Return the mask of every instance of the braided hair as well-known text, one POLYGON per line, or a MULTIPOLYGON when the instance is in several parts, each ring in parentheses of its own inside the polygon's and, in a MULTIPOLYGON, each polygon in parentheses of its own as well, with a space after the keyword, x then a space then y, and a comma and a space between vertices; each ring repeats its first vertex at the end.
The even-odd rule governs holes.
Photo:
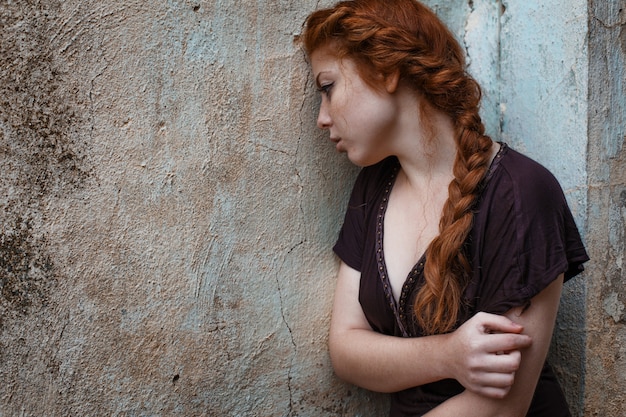
POLYGON ((424 268, 424 283, 418 291, 414 304, 415 319, 426 335, 449 332, 456 327, 460 309, 463 305, 463 292, 469 280, 471 269, 463 248, 473 223, 473 212, 480 184, 488 169, 492 140, 486 135, 479 113, 481 94, 480 86, 467 72, 462 48, 448 29, 430 9, 415 0, 353 0, 339 2, 334 7, 317 11, 308 16, 302 38, 305 51, 309 55, 322 46, 330 46, 339 58, 349 58, 355 62, 362 78, 372 86, 380 82, 380 76, 387 77, 399 71, 401 79, 423 97, 429 105, 449 116, 454 122, 457 151, 453 167, 454 178, 448 186, 448 198, 444 205, 439 225, 439 235, 433 239, 426 251, 426 260, 424 268))

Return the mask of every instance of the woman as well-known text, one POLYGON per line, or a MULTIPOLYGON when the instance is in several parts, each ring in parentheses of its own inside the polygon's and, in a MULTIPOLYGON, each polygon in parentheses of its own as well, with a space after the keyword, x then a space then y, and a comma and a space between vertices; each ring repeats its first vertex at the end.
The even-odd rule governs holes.
POLYGON ((338 151, 363 168, 354 186, 342 229, 334 249, 341 260, 330 329, 329 348, 335 372, 345 380, 368 389, 391 393, 391 416, 569 416, 565 400, 550 368, 545 364, 563 282, 578 274, 588 258, 559 184, 545 168, 485 135, 479 114, 480 88, 466 72, 462 50, 450 32, 428 8, 413 0, 353 0, 313 13, 307 19, 303 40, 322 99, 317 124, 328 131, 338 151))

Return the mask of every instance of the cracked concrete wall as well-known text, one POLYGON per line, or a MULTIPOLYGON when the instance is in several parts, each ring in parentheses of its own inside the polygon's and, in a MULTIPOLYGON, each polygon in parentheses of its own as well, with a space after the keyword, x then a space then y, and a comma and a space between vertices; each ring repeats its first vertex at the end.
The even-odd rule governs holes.
MULTIPOLYGON (((196 415, 323 416, 385 415, 386 398, 343 384, 333 377, 325 345, 336 262, 330 251, 356 169, 332 149, 315 126, 316 96, 304 57, 293 41, 306 14, 333 1, 294 0, 254 1, 169 0, 165 2, 117 1, 8 0, 0 3, 0 209, 0 377, 0 417, 18 415, 196 415)), ((605 354, 623 350, 623 293, 620 280, 623 245, 623 139, 623 10, 591 1, 591 54, 619 53, 604 66, 587 68, 587 0, 571 0, 565 10, 558 0, 428 0, 429 4, 452 28, 466 48, 471 69, 486 93, 482 112, 490 134, 530 154, 551 168, 562 183, 594 255, 609 256, 605 270, 596 270, 568 285, 559 319, 553 355, 574 411, 602 409, 613 392, 588 388, 613 366, 612 381, 622 384, 619 357, 608 361, 605 354), (611 234, 587 225, 588 219, 601 222, 611 234), (605 104, 604 85, 609 83, 613 92, 605 104), (591 99, 587 105, 587 81, 593 79, 591 99), (584 339, 590 325, 594 330, 594 341, 584 339), (601 274, 612 273, 610 284, 601 274)))
POLYGON ((620 0, 589 2, 590 53, 589 70, 590 74, 589 107, 589 200, 588 217, 589 227, 588 240, 593 260, 587 295, 587 322, 585 406, 584 416, 626 415, 626 314, 625 310, 626 296, 626 169, 626 0, 620 0))
POLYGON ((329 250, 337 232, 348 185, 338 186, 353 169, 316 136, 313 91, 304 57, 293 41, 306 14, 315 8, 315 1, 220 2, 197 0, 145 1, 12 0, 0 2, 0 139, 1 193, 0 324, 0 416, 28 415, 198 415, 353 415, 369 406, 361 393, 334 380, 325 347, 335 262, 329 250))

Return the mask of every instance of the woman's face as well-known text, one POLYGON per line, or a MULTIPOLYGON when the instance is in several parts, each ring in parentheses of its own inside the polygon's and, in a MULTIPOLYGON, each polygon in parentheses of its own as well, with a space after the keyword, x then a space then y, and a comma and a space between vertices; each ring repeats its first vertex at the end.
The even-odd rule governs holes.
POLYGON ((322 98, 317 123, 318 127, 329 130, 330 137, 339 152, 346 152, 349 159, 356 165, 365 166, 372 165, 391 155, 391 139, 397 124, 397 105, 392 95, 383 88, 375 89, 366 83, 359 74, 354 61, 348 58, 338 59, 330 47, 322 47, 312 53, 310 57, 314 77, 322 98))

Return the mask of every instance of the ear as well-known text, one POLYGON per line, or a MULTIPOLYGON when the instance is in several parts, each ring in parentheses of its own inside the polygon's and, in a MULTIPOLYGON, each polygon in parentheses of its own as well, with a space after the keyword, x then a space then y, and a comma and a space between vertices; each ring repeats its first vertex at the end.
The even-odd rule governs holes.
POLYGON ((394 94, 397 89, 399 84, 400 74, 399 70, 394 71, 394 72, 387 76, 384 82, 386 91, 390 94, 394 94))

